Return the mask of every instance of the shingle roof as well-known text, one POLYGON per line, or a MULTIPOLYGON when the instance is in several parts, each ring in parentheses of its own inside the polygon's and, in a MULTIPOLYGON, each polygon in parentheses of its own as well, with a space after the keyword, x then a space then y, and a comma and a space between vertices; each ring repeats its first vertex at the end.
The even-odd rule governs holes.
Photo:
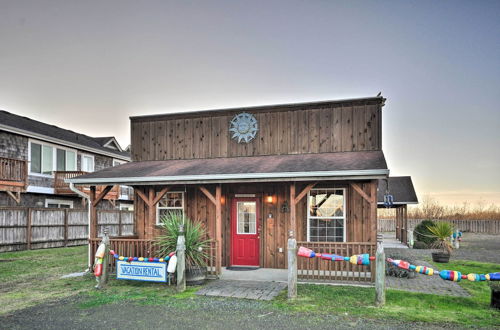
MULTIPOLYGON (((418 199, 410 176, 401 176, 397 177, 388 177, 389 189, 389 193, 393 196, 394 200, 394 204, 414 204, 418 203, 418 199)), ((378 193, 377 191, 378 204, 383 204, 384 200, 384 195, 386 191, 386 180, 381 178, 378 182, 378 193)))
POLYGON ((322 177, 336 177, 341 176, 352 177, 356 176, 381 177, 388 174, 386 162, 382 151, 362 151, 360 152, 346 152, 311 154, 280 155, 222 158, 178 160, 148 161, 132 162, 77 177, 68 181, 76 183, 121 183, 168 182, 209 181, 218 182, 228 180, 253 180, 260 181, 269 178, 285 178, 322 177))
POLYGON ((103 147, 98 139, 55 126, 38 121, 25 117, 13 114, 4 110, 0 110, 0 124, 3 125, 33 133, 65 141, 73 144, 77 144, 86 147, 106 152, 107 153, 112 153, 124 157, 130 157, 130 152, 122 152, 109 148, 103 147))

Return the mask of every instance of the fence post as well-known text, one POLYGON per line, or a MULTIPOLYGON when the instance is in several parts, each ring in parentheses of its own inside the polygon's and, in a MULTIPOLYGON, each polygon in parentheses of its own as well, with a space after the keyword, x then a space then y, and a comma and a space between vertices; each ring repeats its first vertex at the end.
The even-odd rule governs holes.
POLYGON ((68 241, 68 225, 69 209, 64 209, 64 247, 67 247, 68 241))
POLYGON ((378 233, 377 238, 376 266, 375 286, 376 294, 376 299, 375 303, 377 307, 382 307, 385 303, 385 263, 386 263, 384 250, 382 242, 382 235, 378 233))
POLYGON ((32 226, 32 210, 33 209, 29 208, 27 210, 27 229, 26 234, 27 246, 27 250, 31 250, 32 231, 31 224, 32 226))
POLYGON ((288 248, 288 298, 293 299, 297 297, 297 243, 295 237, 294 239, 293 231, 289 231, 288 248))
POLYGON ((414 242, 414 234, 413 230, 408 230, 408 246, 411 248, 413 248, 414 242))
POLYGON ((98 284, 97 284, 96 288, 101 290, 108 281, 108 259, 110 247, 110 242, 108 234, 108 230, 106 226, 103 232, 103 236, 101 244, 104 244, 105 248, 105 250, 102 262, 102 275, 96 278, 98 284))
POLYGON ((186 288, 185 269, 185 242, 184 229, 184 225, 179 225, 179 233, 176 250, 177 262, 176 268, 177 282, 177 292, 184 292, 186 288))

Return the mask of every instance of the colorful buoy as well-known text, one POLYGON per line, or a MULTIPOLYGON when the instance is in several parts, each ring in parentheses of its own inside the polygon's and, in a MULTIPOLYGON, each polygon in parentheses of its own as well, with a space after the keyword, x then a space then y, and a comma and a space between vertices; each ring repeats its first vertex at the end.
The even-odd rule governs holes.
POLYGON ((439 276, 443 279, 446 280, 453 281, 457 282, 461 280, 461 273, 457 271, 443 270, 439 272, 439 276))

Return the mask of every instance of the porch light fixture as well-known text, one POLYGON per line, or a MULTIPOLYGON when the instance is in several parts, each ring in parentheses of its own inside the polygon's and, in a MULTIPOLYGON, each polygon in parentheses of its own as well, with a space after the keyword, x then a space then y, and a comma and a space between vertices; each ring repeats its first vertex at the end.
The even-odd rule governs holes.
POLYGON ((221 204, 225 204, 225 197, 223 196, 221 196, 220 199, 221 204))
POLYGON ((268 195, 265 197, 265 201, 269 204, 272 204, 274 200, 273 196, 272 195, 268 195))
POLYGON ((281 206, 281 212, 284 213, 288 213, 289 211, 289 205, 286 199, 281 206))

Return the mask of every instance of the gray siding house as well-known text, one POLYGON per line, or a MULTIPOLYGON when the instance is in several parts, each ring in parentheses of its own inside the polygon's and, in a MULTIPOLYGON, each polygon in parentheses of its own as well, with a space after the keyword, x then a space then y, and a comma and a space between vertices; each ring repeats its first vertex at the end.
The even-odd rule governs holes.
MULTIPOLYGON (((0 207, 5 206, 72 208, 80 208, 84 206, 85 201, 71 190, 65 179, 125 163, 130 161, 130 153, 123 150, 114 137, 92 137, 0 110, 0 207)), ((112 209, 130 209, 132 205, 132 193, 131 188, 124 186, 115 186, 107 196, 101 208, 112 209)), ((88 187, 81 186, 77 187, 84 192, 88 191, 88 187)))

